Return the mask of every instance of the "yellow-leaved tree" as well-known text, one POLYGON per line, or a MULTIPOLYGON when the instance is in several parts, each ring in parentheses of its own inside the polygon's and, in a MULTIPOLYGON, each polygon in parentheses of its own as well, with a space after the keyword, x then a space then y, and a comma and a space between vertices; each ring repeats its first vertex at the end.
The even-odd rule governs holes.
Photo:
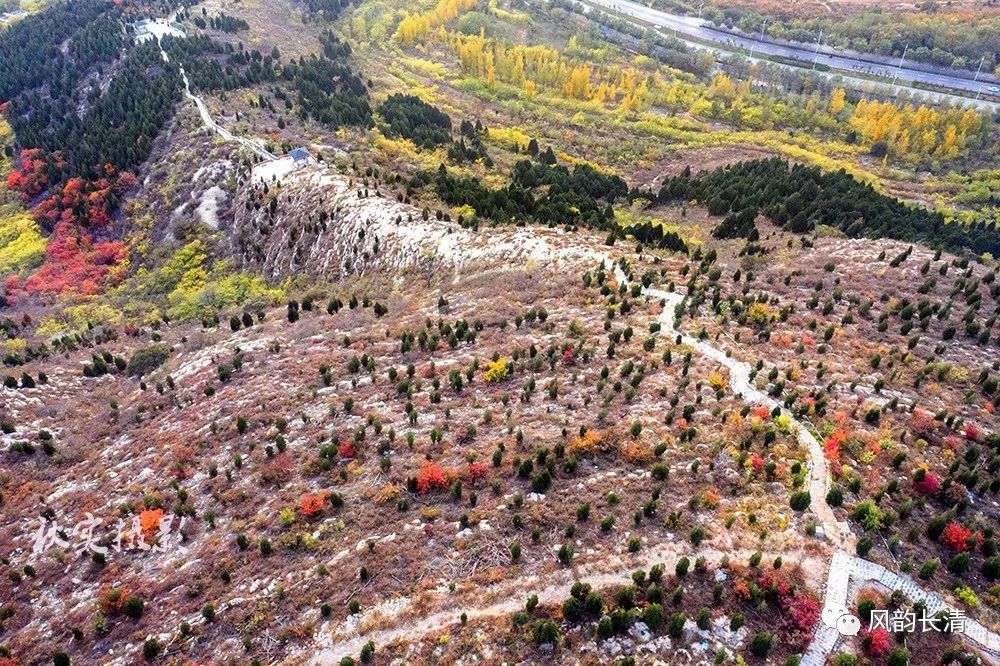
POLYGON ((837 88, 832 92, 829 104, 829 112, 833 115, 838 115, 844 110, 846 103, 846 94, 844 88, 837 88))
POLYGON ((433 10, 421 13, 406 15, 400 22, 394 35, 395 40, 407 45, 424 41, 436 29, 454 19, 460 14, 468 11, 475 7, 477 0, 440 0, 433 10))

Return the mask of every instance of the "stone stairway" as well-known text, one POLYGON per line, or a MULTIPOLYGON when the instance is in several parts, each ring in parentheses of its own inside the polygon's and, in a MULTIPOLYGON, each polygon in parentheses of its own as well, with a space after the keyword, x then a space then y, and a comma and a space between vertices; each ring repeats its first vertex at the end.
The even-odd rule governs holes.
MULTIPOLYGON (((824 597, 824 609, 849 608, 850 580, 875 583, 891 591, 901 590, 911 601, 925 604, 929 614, 959 610, 949 604, 937 594, 924 589, 909 576, 894 572, 879 564, 837 551, 832 559, 824 597)), ((824 666, 827 658, 835 649, 840 635, 835 629, 830 629, 821 622, 817 625, 813 639, 801 662, 801 666, 824 666)), ((966 619, 962 636, 987 655, 1000 658, 1000 635, 991 631, 975 620, 966 619)))

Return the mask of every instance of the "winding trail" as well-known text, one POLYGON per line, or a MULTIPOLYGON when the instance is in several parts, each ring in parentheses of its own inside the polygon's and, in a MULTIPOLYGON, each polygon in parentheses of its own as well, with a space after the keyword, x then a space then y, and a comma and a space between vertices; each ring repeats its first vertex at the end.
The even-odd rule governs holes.
MULTIPOLYGON (((448 628, 458 623, 463 612, 469 620, 508 617, 523 608, 529 595, 537 595, 540 605, 559 605, 568 598, 570 586, 577 581, 588 584, 596 589, 626 583, 637 569, 648 570, 652 565, 661 564, 671 573, 682 556, 693 560, 702 556, 710 566, 719 566, 723 558, 747 560, 756 552, 751 550, 726 550, 710 549, 694 550, 687 542, 663 542, 634 555, 610 554, 600 559, 547 574, 544 579, 534 575, 504 581, 485 590, 476 589, 474 598, 461 598, 445 591, 436 592, 436 611, 421 613, 428 599, 397 598, 367 610, 358 618, 349 618, 319 640, 320 644, 304 663, 317 666, 338 662, 342 657, 357 654, 365 643, 372 641, 378 646, 435 633, 446 633, 448 628), (489 600, 485 605, 473 605, 483 597, 489 600), (535 583, 542 584, 539 588, 529 587, 535 583), (382 627, 385 622, 395 623, 390 626, 382 627)), ((771 552, 761 554, 766 560, 781 556, 786 565, 813 564, 814 560, 788 560, 787 553, 771 552)))
MULTIPOLYGON (((214 121, 206 105, 202 99, 191 92, 190 83, 183 66, 178 62, 178 66, 185 88, 185 97, 193 102, 198 110, 204 126, 227 141, 235 142, 246 148, 265 161, 278 160, 277 156, 268 151, 262 144, 255 140, 235 135, 214 121)), ((179 28, 174 26, 176 13, 165 20, 158 20, 153 22, 149 34, 151 38, 155 38, 159 47, 164 62, 170 63, 170 58, 162 46, 162 37, 166 35, 177 34, 184 36, 184 32, 179 28)))
MULTIPOLYGON (((848 524, 837 520, 831 508, 825 501, 829 486, 830 473, 822 447, 815 435, 789 412, 781 407, 779 402, 758 389, 751 380, 752 370, 749 364, 735 359, 704 341, 682 334, 680 342, 693 348, 702 355, 717 362, 728 370, 730 387, 736 396, 751 404, 767 406, 772 411, 776 406, 791 419, 790 428, 800 443, 808 449, 810 454, 809 473, 809 490, 812 500, 811 507, 823 528, 825 536, 836 548, 853 550, 854 539, 848 524)), ((665 305, 658 319, 664 331, 675 331, 675 310, 685 302, 684 295, 653 288, 643 288, 642 293, 648 297, 661 300, 665 305)), ((627 280, 620 268, 616 268, 616 276, 627 284, 627 280)))
MULTIPOLYGON (((824 609, 845 609, 849 607, 850 583, 852 579, 875 582, 892 591, 902 590, 911 601, 925 602, 930 613, 959 610, 949 604, 938 594, 926 591, 910 577, 896 573, 879 564, 854 556, 856 540, 848 523, 838 520, 825 500, 830 487, 830 472, 822 446, 810 429, 753 384, 750 378, 752 370, 749 364, 735 359, 704 341, 680 334, 681 342, 728 369, 730 376, 730 387, 736 395, 749 403, 765 405, 771 409, 777 407, 791 419, 791 427, 799 442, 809 450, 809 490, 812 500, 810 508, 817 517, 834 549, 828 568, 828 575, 824 596, 824 609)), ((812 641, 801 662, 801 666, 822 666, 840 638, 840 633, 819 621, 812 641)), ((980 623, 971 619, 966 621, 963 636, 987 654, 1000 658, 1000 635, 987 629, 980 623)), ((675 310, 684 304, 686 297, 678 293, 643 287, 642 294, 665 303, 659 321, 664 331, 675 331, 675 310)), ((615 264, 615 276, 620 281, 628 285, 628 279, 621 267, 615 264)))

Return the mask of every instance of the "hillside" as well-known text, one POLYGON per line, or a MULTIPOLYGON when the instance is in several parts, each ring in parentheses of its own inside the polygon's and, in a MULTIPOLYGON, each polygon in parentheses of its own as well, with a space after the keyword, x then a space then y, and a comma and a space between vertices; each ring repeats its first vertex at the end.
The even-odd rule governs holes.
MULTIPOLYGON (((988 99, 959 105, 781 63, 722 56, 569 0, 163 2, 82 0, 36 7, 0 33, 0 380, 0 664, 680 663, 821 665, 990 664, 1000 658, 1000 435, 995 405, 1000 385, 996 118, 988 99), (880 626, 883 613, 914 624, 880 626)), ((930 9, 892 6, 883 10, 908 26, 930 9)), ((836 8, 852 22, 867 12, 836 8)))

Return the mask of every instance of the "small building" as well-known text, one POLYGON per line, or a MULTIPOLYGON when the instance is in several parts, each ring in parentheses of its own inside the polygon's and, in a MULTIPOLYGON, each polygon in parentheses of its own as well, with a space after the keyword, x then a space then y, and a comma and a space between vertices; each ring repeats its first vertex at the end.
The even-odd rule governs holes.
POLYGON ((151 40, 160 40, 165 36, 184 37, 185 33, 180 28, 164 19, 154 19, 149 18, 142 19, 131 24, 134 34, 136 43, 141 43, 151 40))
POLYGON ((142 19, 133 24, 136 40, 141 41, 153 37, 150 28, 153 21, 150 19, 142 19))
POLYGON ((15 10, 10 12, 0 12, 0 23, 4 23, 4 24, 13 22, 16 19, 21 18, 27 16, 27 12, 23 10, 15 10))
POLYGON ((313 159, 309 151, 304 147, 300 147, 292 150, 290 153, 294 167, 297 168, 301 168, 310 164, 313 159))
POLYGON ((316 161, 306 147, 300 147, 279 158, 262 162, 252 167, 252 182, 259 183, 280 182, 285 176, 314 164, 316 161))

